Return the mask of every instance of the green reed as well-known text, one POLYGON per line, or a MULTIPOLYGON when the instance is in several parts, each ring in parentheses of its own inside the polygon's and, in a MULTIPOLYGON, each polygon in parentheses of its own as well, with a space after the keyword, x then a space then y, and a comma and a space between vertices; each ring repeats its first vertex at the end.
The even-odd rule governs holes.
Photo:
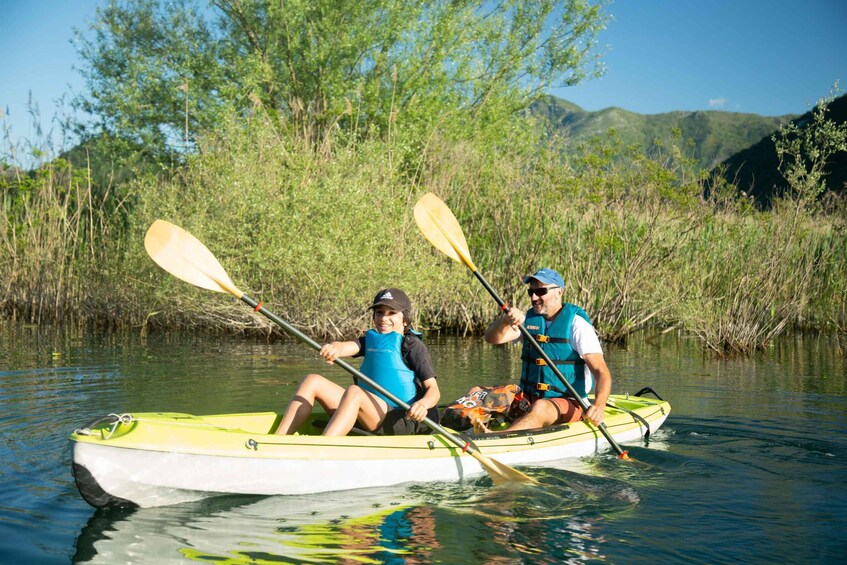
POLYGON ((107 219, 103 215, 102 200, 95 203, 85 171, 76 170, 61 158, 39 166, 34 172, 26 173, 17 168, 7 167, 1 180, 3 213, 0 217, 0 278, 3 287, 0 308, 6 318, 31 323, 83 319, 94 313, 87 310, 91 299, 99 290, 95 281, 102 242, 108 239, 110 231, 107 219))
POLYGON ((418 150, 399 127, 388 140, 362 139, 340 130, 338 139, 318 139, 257 116, 244 123, 234 118, 200 140, 200 151, 169 177, 142 175, 121 186, 121 199, 90 188, 87 172, 56 161, 26 180, 5 180, 1 237, 2 315, 11 319, 86 321, 141 331, 184 328, 276 334, 277 330, 230 296, 199 290, 162 272, 146 255, 141 243, 149 223, 160 217, 185 227, 209 247, 239 287, 306 332, 321 338, 348 336, 369 326, 367 307, 378 288, 400 286, 412 296, 419 328, 477 334, 498 314, 496 305, 464 266, 441 255, 418 231, 411 214, 415 201, 427 190, 440 195, 458 217, 477 267, 506 300, 520 307, 529 306, 521 278, 542 265, 558 269, 567 280, 566 299, 586 307, 605 340, 624 341, 637 331, 678 329, 699 337, 707 349, 723 354, 750 353, 788 331, 813 329, 844 333, 847 328, 847 245, 843 210, 815 210, 784 204, 762 213, 730 190, 706 189, 706 179, 677 146, 661 147, 646 155, 621 144, 614 134, 578 148, 562 138, 533 144, 527 128, 515 128, 504 138, 483 133, 474 139, 432 133, 418 150))

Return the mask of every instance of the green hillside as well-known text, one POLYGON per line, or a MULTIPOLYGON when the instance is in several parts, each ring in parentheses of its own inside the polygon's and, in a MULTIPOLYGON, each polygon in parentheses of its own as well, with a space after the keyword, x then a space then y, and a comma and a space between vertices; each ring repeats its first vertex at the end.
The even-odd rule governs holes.
MULTIPOLYGON (((729 157, 723 162, 725 178, 754 197, 758 203, 767 206, 775 194, 781 194, 786 184, 785 180, 778 171, 778 161, 774 143, 769 133, 749 147, 729 157)), ((847 152, 839 152, 832 157, 826 168, 827 176, 826 180, 827 188, 834 192, 844 193, 847 186, 847 152)), ((826 115, 828 119, 837 124, 847 124, 847 95, 843 95, 830 103, 826 115)), ((812 110, 795 119, 796 125, 801 129, 812 120, 812 110)))
POLYGON ((780 126, 796 116, 790 115, 774 117, 719 111, 699 111, 693 112, 679 111, 657 114, 641 114, 614 107, 594 112, 586 111, 574 104, 551 96, 536 102, 531 109, 532 113, 540 118, 543 124, 552 131, 564 133, 577 142, 605 133, 613 127, 623 142, 637 145, 648 151, 657 139, 669 143, 673 129, 678 129, 689 146, 688 152, 702 168, 710 169, 777 130, 780 126))

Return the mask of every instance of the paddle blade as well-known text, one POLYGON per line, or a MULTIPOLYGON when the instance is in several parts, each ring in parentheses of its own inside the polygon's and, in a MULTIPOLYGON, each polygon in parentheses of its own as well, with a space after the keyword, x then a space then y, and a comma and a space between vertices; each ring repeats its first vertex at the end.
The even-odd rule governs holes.
POLYGON ((471 453, 480 463, 495 484, 504 484, 510 482, 521 482, 533 484, 540 484, 536 480, 515 469, 496 460, 484 456, 476 452, 471 453))
POLYGON ((465 263, 474 273, 477 269, 470 257, 465 237, 457 220, 445 203, 433 193, 427 193, 417 201, 414 210, 415 220, 421 232, 435 247, 448 256, 457 261, 465 263))
POLYGON ((146 251, 158 265, 177 278, 199 287, 214 291, 231 293, 239 298, 244 294, 236 288, 223 268, 211 252, 198 240, 192 235, 178 226, 163 220, 156 220, 147 231, 144 242, 146 251))

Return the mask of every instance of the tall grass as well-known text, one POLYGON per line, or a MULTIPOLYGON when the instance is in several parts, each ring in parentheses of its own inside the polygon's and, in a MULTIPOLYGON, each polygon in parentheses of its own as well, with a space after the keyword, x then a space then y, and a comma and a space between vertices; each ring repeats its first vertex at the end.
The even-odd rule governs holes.
POLYGON ((0 218, 0 279, 2 286, 0 309, 6 317, 31 323, 40 323, 60 320, 71 321, 100 316, 88 308, 102 290, 98 283, 101 262, 110 263, 101 253, 103 242, 109 240, 112 234, 112 226, 104 213, 103 200, 95 202, 85 170, 75 170, 65 161, 58 159, 41 166, 30 175, 16 169, 6 169, 0 184, 3 188, 2 205, 3 213, 0 218))
POLYGON ((101 183, 95 187, 90 166, 73 167, 67 159, 56 157, 71 137, 69 117, 61 100, 47 131, 42 127, 40 110, 31 100, 27 107, 34 139, 15 139, 11 128, 0 111, 0 249, 0 316, 5 319, 37 324, 56 322, 71 324, 92 321, 113 323, 127 310, 116 300, 115 283, 120 266, 109 254, 122 245, 121 219, 126 211, 123 199, 116 195, 113 183, 101 183))
POLYGON ((566 299, 586 307, 605 339, 621 341, 641 330, 679 328, 701 338, 705 348, 721 353, 749 353, 791 330, 847 331, 847 243, 843 207, 815 210, 784 203, 768 212, 755 211, 746 200, 715 189, 704 199, 704 177, 676 146, 658 147, 647 156, 624 145, 613 135, 576 147, 565 138, 532 143, 532 129, 515 125, 505 137, 447 138, 433 131, 421 147, 405 139, 400 125, 387 140, 358 139, 354 132, 338 131, 338 138, 319 139, 257 114, 246 122, 234 118, 200 139, 199 152, 171 177, 140 176, 120 188, 133 207, 114 197, 96 198, 87 183, 88 173, 55 161, 30 178, 4 181, 0 307, 5 317, 40 322, 53 319, 91 321, 143 331, 181 327, 272 333, 278 331, 233 298, 197 289, 164 273, 146 256, 141 243, 148 225, 159 217, 186 227, 213 251, 238 287, 316 338, 348 336, 369 326, 367 307, 378 288, 400 286, 413 298, 417 325, 423 329, 471 333, 481 331, 498 313, 496 305, 464 266, 441 255, 419 234, 411 213, 417 197, 430 190, 441 196, 456 214, 478 268, 509 303, 528 307, 522 276, 544 265, 558 269, 567 280, 566 299))
POLYGON ((679 263, 682 277, 678 281, 688 283, 688 289, 679 289, 681 298, 678 316, 692 332, 700 336, 708 347, 719 352, 743 353, 765 346, 788 329, 806 328, 837 329, 829 320, 812 313, 824 307, 825 295, 816 294, 825 275, 833 285, 831 291, 844 293, 844 275, 821 271, 821 265, 837 262, 844 266, 844 258, 837 256, 837 242, 827 230, 819 230, 807 225, 792 227, 793 218, 778 210, 771 214, 747 217, 719 216, 703 231, 688 251, 688 260, 679 263))

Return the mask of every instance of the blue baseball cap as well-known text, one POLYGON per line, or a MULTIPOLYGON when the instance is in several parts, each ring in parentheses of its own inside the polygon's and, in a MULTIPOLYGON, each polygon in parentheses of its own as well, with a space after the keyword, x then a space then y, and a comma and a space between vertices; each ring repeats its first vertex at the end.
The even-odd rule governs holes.
POLYGON ((563 278, 557 271, 547 268, 542 268, 531 275, 525 276, 523 280, 525 284, 529 283, 531 279, 535 279, 543 284, 554 284, 563 289, 565 285, 563 278))

